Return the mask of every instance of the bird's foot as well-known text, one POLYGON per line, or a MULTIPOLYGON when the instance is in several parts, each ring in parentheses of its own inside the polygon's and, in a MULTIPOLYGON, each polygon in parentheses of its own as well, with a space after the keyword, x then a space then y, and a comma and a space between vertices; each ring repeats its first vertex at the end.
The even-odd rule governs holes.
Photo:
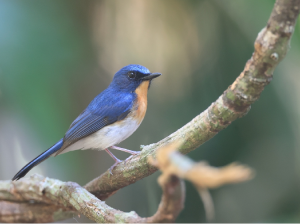
POLYGON ((107 149, 104 150, 113 158, 115 162, 109 169, 110 174, 113 175, 112 172, 112 171, 116 165, 120 163, 121 162, 123 161, 119 159, 115 156, 107 149))
POLYGON ((140 151, 134 151, 119 147, 115 146, 112 146, 109 148, 114 149, 121 151, 126 152, 132 155, 136 155, 140 154, 140 151))
POLYGON ((118 159, 116 162, 115 160, 115 162, 109 169, 110 174, 113 175, 112 172, 112 171, 116 165, 117 165, 121 162, 123 161, 118 159))

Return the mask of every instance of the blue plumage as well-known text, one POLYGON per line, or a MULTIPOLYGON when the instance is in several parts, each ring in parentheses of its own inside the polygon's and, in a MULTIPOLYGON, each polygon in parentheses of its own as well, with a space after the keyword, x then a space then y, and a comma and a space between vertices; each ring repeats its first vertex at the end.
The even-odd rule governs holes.
MULTIPOLYGON (((152 79, 161 75, 158 73, 152 73, 146 68, 140 65, 129 65, 124 67, 116 73, 109 87, 93 99, 86 109, 76 118, 70 126, 63 139, 59 140, 56 144, 37 157, 21 169, 12 179, 17 180, 25 176, 32 168, 52 155, 57 155, 66 152, 79 149, 94 148, 105 149, 118 163, 118 160, 109 152, 107 148, 119 143, 131 135, 138 127, 145 114, 147 105, 147 92, 152 79), (141 107, 138 103, 141 102, 141 107)), ((130 150, 122 150, 130 153, 130 150)))

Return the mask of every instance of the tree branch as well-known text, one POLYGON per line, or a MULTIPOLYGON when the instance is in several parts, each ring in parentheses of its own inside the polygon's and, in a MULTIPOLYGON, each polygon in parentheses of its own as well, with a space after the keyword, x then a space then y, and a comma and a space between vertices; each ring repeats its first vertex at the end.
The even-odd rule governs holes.
POLYGON ((261 30, 254 44, 255 50, 252 56, 247 62, 243 71, 221 96, 204 111, 184 126, 167 137, 156 143, 142 147, 141 154, 133 156, 128 160, 117 165, 113 171, 113 176, 107 171, 97 178, 88 183, 85 187, 87 190, 103 200, 113 194, 118 190, 154 173, 157 169, 152 166, 148 163, 148 156, 155 156, 157 149, 170 143, 180 140, 184 140, 184 144, 180 147, 180 152, 186 154, 194 150, 217 134, 217 133, 225 128, 235 120, 246 115, 250 108, 251 104, 255 102, 259 97, 265 86, 270 83, 276 66, 285 56, 289 47, 290 39, 293 33, 300 6, 300 0, 277 0, 274 7, 266 27, 261 30))
POLYGON ((151 223, 171 222, 175 221, 177 217, 184 207, 185 195, 185 187, 184 182, 175 176, 172 176, 167 182, 162 185, 161 186, 163 190, 163 194, 157 212, 152 216, 148 218, 141 219, 142 222, 151 223))
POLYGON ((165 186, 169 182, 170 178, 176 177, 190 181, 195 186, 199 193, 202 199, 206 213, 207 220, 211 222, 214 217, 214 208, 212 199, 208 191, 208 188, 215 188, 225 184, 234 183, 245 181, 252 179, 254 172, 248 167, 241 165, 233 164, 223 167, 219 168, 211 167, 207 163, 203 162, 195 162, 186 156, 177 151, 177 150, 181 144, 180 142, 176 142, 168 145, 164 147, 158 149, 156 155, 156 159, 150 157, 149 160, 150 163, 161 170, 162 172, 158 179, 159 186, 165 186))
POLYGON ((0 222, 5 222, 9 223, 18 222, 28 222, 32 223, 36 222, 40 223, 51 222, 55 222, 73 217, 75 213, 64 208, 59 206, 51 205, 36 203, 32 204, 28 203, 24 203, 4 201, 0 201, 0 222))
POLYGON ((71 216, 76 211, 97 222, 148 222, 174 222, 177 216, 183 208, 184 196, 184 186, 182 182, 178 180, 172 180, 163 187, 163 196, 158 210, 154 216, 147 218, 143 218, 139 216, 133 211, 128 213, 117 210, 110 207, 83 188, 76 183, 68 182, 64 182, 57 180, 43 177, 39 175, 34 175, 29 179, 23 179, 16 182, 12 181, 0 181, 0 200, 6 200, 0 203, 0 222, 22 222, 26 221, 33 222, 46 222, 55 221, 71 216))

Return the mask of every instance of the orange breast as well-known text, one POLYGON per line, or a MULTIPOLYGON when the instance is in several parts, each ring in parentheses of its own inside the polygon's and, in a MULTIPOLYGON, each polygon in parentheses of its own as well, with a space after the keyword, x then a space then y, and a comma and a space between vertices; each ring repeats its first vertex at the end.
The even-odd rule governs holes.
POLYGON ((141 123, 146 113, 147 107, 147 94, 149 85, 149 81, 143 81, 140 85, 135 91, 136 95, 137 93, 136 105, 137 109, 135 112, 134 117, 139 121, 137 122, 141 123))

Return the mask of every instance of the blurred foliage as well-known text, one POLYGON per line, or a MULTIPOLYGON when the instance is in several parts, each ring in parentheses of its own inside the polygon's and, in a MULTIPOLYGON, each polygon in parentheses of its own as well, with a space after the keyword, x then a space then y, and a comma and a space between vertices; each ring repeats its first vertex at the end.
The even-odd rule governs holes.
MULTIPOLYGON (((141 126, 133 136, 119 145, 134 150, 139 150, 139 146, 155 142, 165 137, 182 126, 210 105, 234 80, 240 73, 253 51, 253 43, 258 33, 267 23, 274 1, 244 0, 174 0, 158 1, 118 0, 92 1, 68 0, 37 1, 0 0, 0 179, 10 179, 21 167, 61 138, 70 124, 97 94, 106 88, 116 71, 127 64, 134 63, 142 64, 154 72, 160 72, 164 75, 153 82, 149 94, 148 112, 141 126)), ((251 182, 227 186, 211 191, 216 207, 216 222, 300 222, 299 178, 300 140, 300 103, 298 99, 300 87, 300 20, 298 22, 288 55, 275 71, 272 83, 265 89, 259 101, 254 104, 247 116, 236 121, 214 138, 189 155, 196 161, 205 160, 217 167, 236 161, 247 164, 255 169, 257 174, 251 182)), ((32 171, 65 181, 74 181, 84 184, 110 167, 114 163, 106 153, 89 150, 69 153, 47 160, 32 171)), ((110 206, 126 211, 135 210, 140 216, 151 216, 159 203, 161 193, 156 181, 158 172, 152 176, 123 189, 107 201, 110 206)), ((187 182, 186 207, 179 217, 177 222, 205 222, 203 206, 195 189, 187 182)), ((129 155, 117 152, 117 156, 123 159, 129 155)))

